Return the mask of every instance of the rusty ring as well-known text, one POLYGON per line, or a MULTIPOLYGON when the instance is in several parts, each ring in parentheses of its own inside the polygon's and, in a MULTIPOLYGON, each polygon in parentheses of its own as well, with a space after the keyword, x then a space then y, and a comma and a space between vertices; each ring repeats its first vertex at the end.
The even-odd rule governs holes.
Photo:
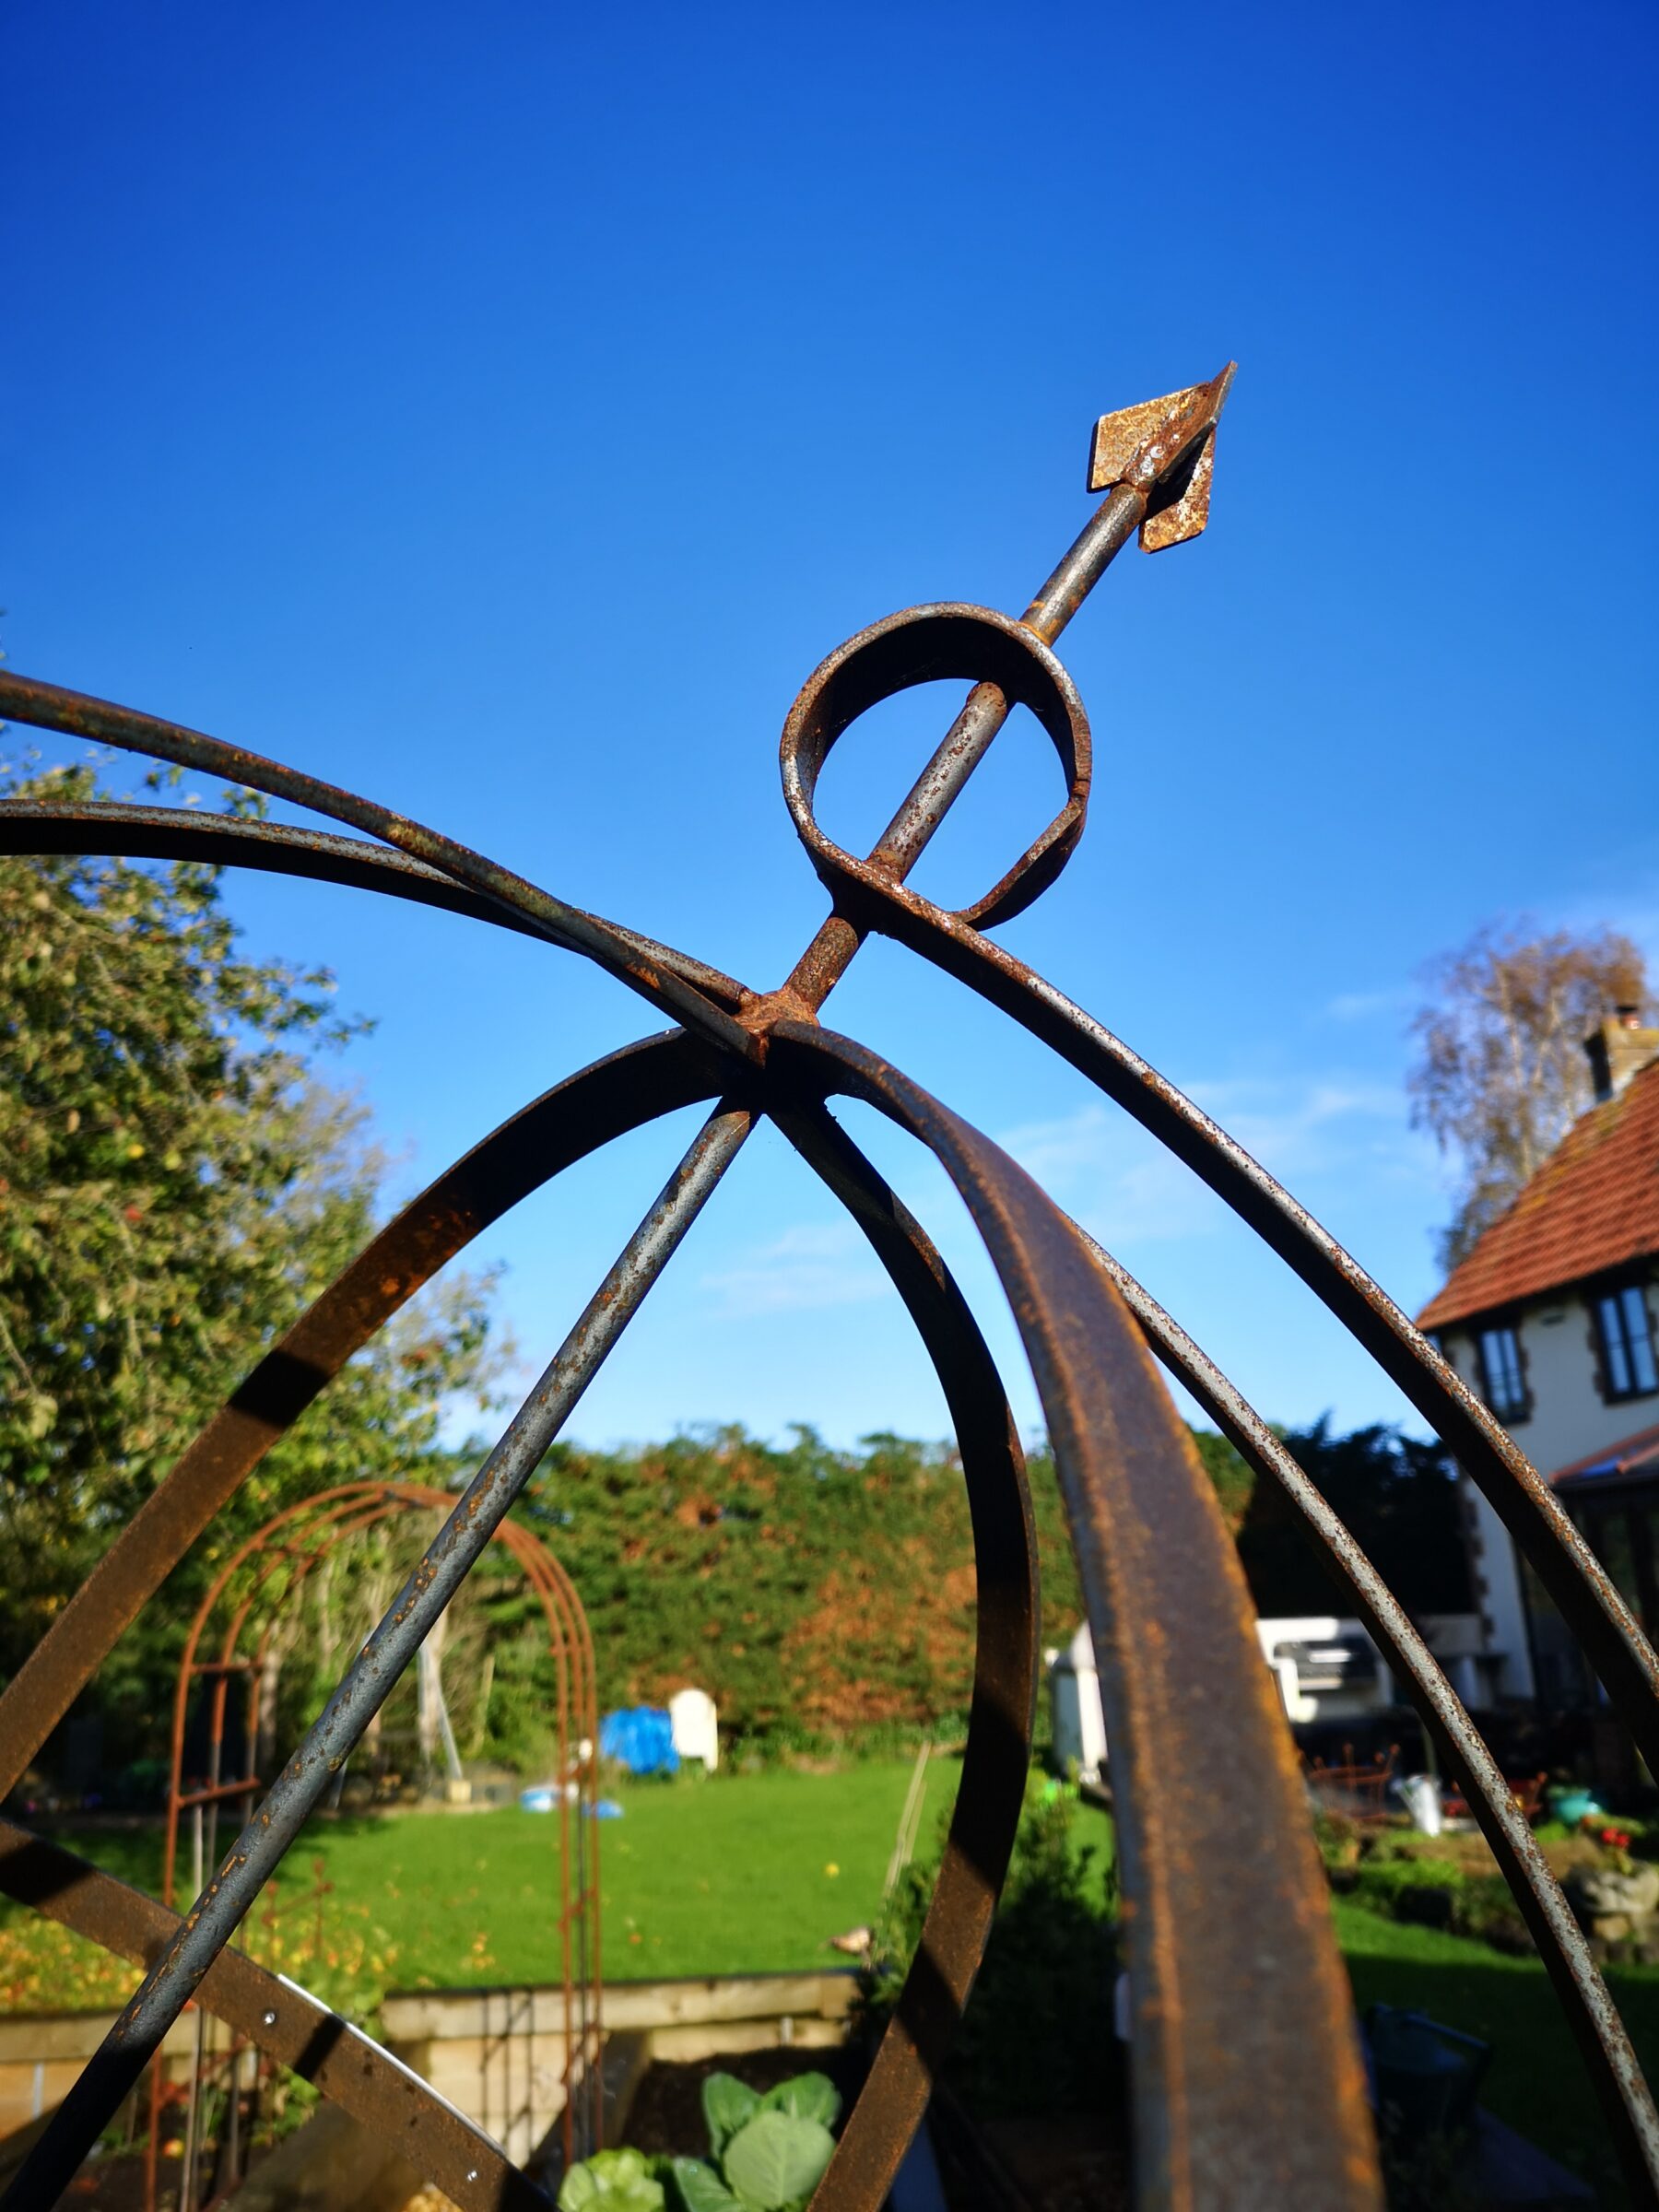
POLYGON ((1092 767, 1092 746, 1087 715, 1073 681, 1053 651, 1026 626, 992 609, 959 603, 940 603, 903 610, 855 634, 824 660, 799 692, 783 726, 780 752, 785 803, 816 870, 834 896, 872 871, 821 831, 812 807, 818 779, 832 745, 852 723, 876 704, 916 684, 959 677, 997 685, 1009 702, 1030 707, 1053 743, 1068 782, 1065 805, 992 890, 956 917, 984 928, 1019 912, 1058 877, 1079 840, 1085 822, 1092 767))

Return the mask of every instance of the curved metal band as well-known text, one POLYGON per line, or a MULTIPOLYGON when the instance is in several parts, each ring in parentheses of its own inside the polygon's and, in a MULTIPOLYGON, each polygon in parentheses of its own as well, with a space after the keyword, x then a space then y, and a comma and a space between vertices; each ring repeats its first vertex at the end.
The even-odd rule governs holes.
POLYGON ((971 1311, 932 1242, 856 1146, 821 1108, 771 1100, 767 1108, 795 1147, 853 1216, 903 1300, 943 1387, 959 1442, 971 1519, 976 1590, 975 1672, 963 1768, 941 1868, 909 1974, 816 2200, 828 2212, 881 2212, 905 2149, 919 2124, 984 1952, 1018 1828, 1030 1757, 1041 1630, 1036 1538, 1021 1450, 1000 1379, 971 1311))
MULTIPOLYGON (((509 2160, 491 2138, 379 2045, 292 1983, 265 1970, 237 1949, 222 1951, 201 1986, 201 2003, 212 2013, 317 2088, 403 2156, 457 2202, 516 2212, 547 2212, 548 2198, 509 2160)), ((179 1925, 179 1916, 136 1890, 11 1822, 0 1818, 0 1892, 141 1966, 164 1947, 179 1925)))
POLYGON ((210 736, 108 701, 0 670, 0 716, 202 770, 362 830, 540 925, 554 943, 592 959, 659 1009, 746 1062, 759 1056, 755 1038, 693 985, 642 954, 637 942, 603 919, 576 909, 472 850, 368 799, 210 736))
POLYGON ((1047 645, 1026 626, 991 609, 948 602, 912 608, 877 622, 848 641, 821 663, 798 695, 783 727, 780 756, 786 804, 815 867, 833 897, 872 862, 857 862, 819 830, 813 806, 818 777, 832 745, 850 724, 875 704, 917 684, 958 677, 997 687, 1006 706, 1024 703, 1036 715, 1055 747, 1068 786, 1064 808, 994 888, 964 912, 963 918, 985 927, 1018 913, 1058 877, 1083 832, 1092 766, 1091 739, 1083 704, 1066 671, 1047 645))
POLYGON ((569 1078, 504 1124, 419 1194, 377 1236, 261 1361, 177 1462, 73 1596, 0 1698, 0 1797, 8 1792, 138 1611, 245 1477, 346 1362, 415 1293, 483 1230, 559 1170, 647 1121, 719 1091, 721 1058, 678 1030, 627 1048, 569 1078))
POLYGON ((1116 1795, 1135 2031, 1132 2076, 1137 2186, 1142 2204, 1182 2208, 1222 2202, 1347 2212, 1382 2203, 1372 2134, 1344 1974, 1288 1731, 1255 1647, 1247 1590, 1210 1483, 1128 1311, 1080 1233, 1001 1150, 870 1053, 810 1023, 786 1021, 772 1030, 768 1076, 863 1099, 928 1146, 968 1206, 1013 1309, 1038 1387, 1071 1519, 1120 1786, 1116 1795))
MULTIPOLYGON (((0 801, 0 854, 100 854, 192 862, 213 866, 235 866, 366 889, 454 913, 547 943, 558 943, 547 927, 499 900, 473 891, 446 874, 390 847, 292 825, 185 813, 182 809, 102 802, 75 805, 0 801)), ((729 1011, 749 995, 744 985, 717 970, 618 924, 606 924, 632 947, 638 959, 662 966, 729 1011)))
POLYGON ((1633 2202, 1659 2202, 1659 2113, 1625 2028, 1577 1923, 1512 1793, 1471 1717, 1384 1580, 1291 1453, 1197 1345, 1121 1264, 1080 1230, 1156 1352, 1259 1476, 1273 1482, 1290 1503, 1320 1556, 1408 1693, 1457 1779, 1532 1934, 1608 2120, 1633 2202))
POLYGON ((1659 1658, 1614 1584, 1525 1455, 1369 1275, 1278 1182, 1183 1094, 1052 985, 959 919, 856 863, 845 897, 855 925, 892 936, 973 989, 1068 1061, 1194 1171, 1284 1259, 1404 1392, 1491 1503, 1573 1631, 1653 1771, 1659 1772, 1659 1658))

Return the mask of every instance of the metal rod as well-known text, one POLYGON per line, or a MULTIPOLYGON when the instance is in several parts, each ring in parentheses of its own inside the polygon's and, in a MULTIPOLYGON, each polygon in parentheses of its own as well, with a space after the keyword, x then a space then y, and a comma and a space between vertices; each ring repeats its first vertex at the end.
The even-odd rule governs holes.
POLYGON ((362 830, 537 925, 540 934, 565 948, 582 952, 671 1017, 742 1057, 756 1052, 755 1041, 658 947, 652 949, 599 916, 576 909, 484 856, 375 802, 210 736, 110 702, 0 670, 0 710, 37 726, 194 767, 362 830))
MULTIPOLYGON (((526 915, 466 888, 446 874, 400 852, 368 841, 292 825, 228 817, 185 816, 177 808, 98 801, 69 803, 12 800, 0 803, 0 853, 81 853, 92 847, 109 856, 178 859, 292 875, 359 888, 446 911, 503 929, 549 941, 547 931, 526 915)), ((744 985, 721 971, 636 932, 618 930, 643 957, 682 978, 719 1006, 735 1011, 744 996, 744 985)))
POLYGON ((229 2100, 225 2182, 232 2187, 240 2176, 241 2163, 241 2101, 243 2046, 232 2034, 230 2044, 229 2100))
MULTIPOLYGON (((186 2128, 182 2158, 179 2199, 181 2212, 193 2212, 195 2195, 195 2171, 197 2132, 201 2100, 206 2021, 206 2010, 198 2008, 196 2014, 192 2072, 187 2106, 186 2128)), ((202 1887, 205 1864, 202 1806, 197 1804, 193 1816, 193 1884, 198 1895, 202 1887)))
POLYGON ((1027 609, 1021 619, 1050 645, 1060 635, 1112 560, 1145 518, 1147 503, 1146 491, 1125 483, 1112 489, 1027 609))
MULTIPOLYGON (((870 854, 870 864, 903 881, 1007 719, 1009 709, 1003 692, 993 683, 975 684, 963 708, 870 854)), ((1020 619, 1050 644, 1061 632, 1139 524, 1146 512, 1146 494, 1128 486, 1118 486, 1110 492, 1020 619)))

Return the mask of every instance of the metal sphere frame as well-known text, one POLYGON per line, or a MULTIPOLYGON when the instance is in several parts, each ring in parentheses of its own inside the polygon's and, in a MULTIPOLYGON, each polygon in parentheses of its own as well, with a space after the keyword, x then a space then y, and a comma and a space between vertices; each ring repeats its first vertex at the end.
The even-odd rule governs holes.
POLYGON ((1131 2085, 1136 2202, 1145 2207, 1377 2207, 1382 2185, 1351 2010, 1288 1732, 1255 1645, 1247 1591, 1211 1488, 1153 1359, 1181 1381, 1263 1478, 1278 1485, 1425 1721, 1514 1892, 1594 2081, 1634 2201, 1659 2205, 1659 2115, 1592 1953, 1478 1730, 1384 1582, 1284 1445, 1173 1320, 1002 1151, 888 1064, 818 1021, 824 1001, 867 935, 888 935, 980 994, 1068 1062, 1194 1171, 1298 1274, 1400 1388, 1496 1509, 1574 1634, 1651 1768, 1659 1772, 1659 1664, 1640 1626, 1535 1469, 1378 1285, 1258 1163, 1135 1052, 984 934, 1050 885, 1078 846, 1092 767, 1087 715, 1052 644, 1130 536, 1155 551, 1203 530, 1230 367, 1210 382, 1101 418, 1089 484, 1108 496, 1019 619, 962 604, 913 608, 865 630, 825 660, 794 704, 782 738, 784 796, 832 911, 783 985, 764 993, 561 900, 394 810, 193 731, 45 683, 0 672, 0 715, 218 774, 343 824, 358 836, 124 805, 0 804, 0 851, 185 858, 354 884, 512 929, 592 959, 677 1026, 584 1068, 521 1111, 412 1201, 259 1362, 134 1518, 0 1699, 0 1794, 10 1789, 131 1620, 272 1443, 407 1298, 511 1206, 614 1137, 698 1100, 712 1109, 667 1184, 193 1908, 181 1918, 12 1823, 0 1822, 0 1888, 147 1967, 141 1983, 5 2196, 8 2212, 53 2204, 192 1997, 378 2130, 467 2212, 547 2201, 486 2135, 358 2031, 230 1947, 239 1923, 761 1116, 769 1116, 850 1211, 895 1285, 939 1374, 958 1435, 972 1519, 979 1603, 975 1677, 962 1781, 939 1879, 910 1975, 815 2203, 826 2212, 877 2212, 916 2125, 982 1956, 1013 1841, 1029 1759, 1039 1664, 1035 1544, 1020 1451, 1003 1386, 968 1306, 927 1236, 828 1110, 834 1097, 860 1099, 932 1150, 967 1205, 1013 1311, 1047 1421, 1079 1565, 1112 1747, 1132 2006, 1131 2085), (913 892, 904 880, 1014 705, 1032 711, 1059 754, 1067 795, 1052 824, 982 900, 953 913, 913 892), (818 827, 813 788, 829 748, 859 713, 911 685, 957 676, 972 684, 964 708, 870 855, 847 853, 818 827))

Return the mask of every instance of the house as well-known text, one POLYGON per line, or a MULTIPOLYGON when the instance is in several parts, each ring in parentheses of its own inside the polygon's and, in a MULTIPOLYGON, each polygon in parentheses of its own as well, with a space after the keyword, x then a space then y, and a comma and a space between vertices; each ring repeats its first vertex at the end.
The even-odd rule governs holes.
MULTIPOLYGON (((1659 1029, 1642 1028, 1637 1009, 1621 1007, 1587 1040, 1595 1099, 1503 1215, 1482 1234, 1417 1321, 1547 1479, 1651 1636, 1659 1630, 1659 1029)), ((1555 1712, 1586 1707, 1594 1694, 1575 1645, 1487 1500, 1465 1481, 1465 1511, 1483 1641, 1500 1699, 1532 1700, 1555 1712)))

